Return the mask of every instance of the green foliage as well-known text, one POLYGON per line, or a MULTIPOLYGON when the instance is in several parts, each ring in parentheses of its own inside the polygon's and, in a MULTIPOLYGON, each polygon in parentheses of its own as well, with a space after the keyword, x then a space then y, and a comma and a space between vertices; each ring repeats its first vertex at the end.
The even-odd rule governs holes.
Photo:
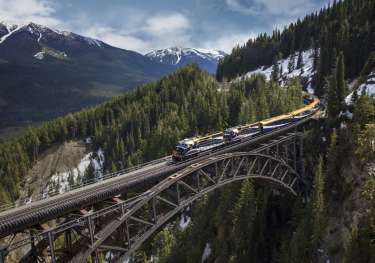
POLYGON ((252 244, 253 236, 252 234, 257 211, 256 206, 256 202, 255 193, 251 181, 246 180, 242 183, 240 191, 240 195, 235 205, 233 213, 233 235, 235 250, 236 251, 234 255, 236 259, 236 262, 247 262, 251 255, 249 254, 250 250, 248 249, 252 244), (246 235, 242 234, 246 232, 246 235))
MULTIPOLYGON (((320 11, 308 15, 303 19, 291 24, 282 31, 277 29, 273 31, 271 35, 261 34, 254 39, 250 39, 242 46, 237 46, 232 50, 231 54, 223 58, 220 62, 217 71, 217 77, 220 81, 224 79, 228 80, 264 65, 274 65, 273 70, 272 79, 276 79, 276 74, 278 67, 275 63, 275 59, 280 53, 284 59, 298 50, 305 50, 311 48, 315 50, 314 68, 317 72, 314 79, 317 95, 321 96, 324 92, 325 79, 332 73, 332 65, 336 58, 337 54, 342 52, 345 59, 345 75, 349 78, 354 78, 360 73, 370 53, 374 51, 373 44, 375 41, 375 21, 374 16, 375 4, 375 0, 346 0, 344 1, 336 1, 328 7, 324 7, 320 11), (321 51, 318 57, 318 48, 321 51)), ((294 57, 288 68, 290 72, 294 68, 293 63, 294 57)), ((297 63, 297 68, 301 66, 301 63, 297 63)))
POLYGON ((324 229, 324 222, 325 200, 324 196, 325 192, 324 182, 323 169, 323 160, 321 156, 319 159, 318 165, 316 169, 313 185, 313 193, 311 199, 311 209, 312 214, 311 218, 312 224, 312 233, 311 238, 312 238, 311 242, 313 246, 317 245, 320 239, 324 229))
POLYGON ((375 119, 375 106, 373 98, 370 97, 364 94, 357 99, 354 106, 353 117, 353 121, 359 125, 362 129, 364 128, 366 124, 372 123, 375 119))

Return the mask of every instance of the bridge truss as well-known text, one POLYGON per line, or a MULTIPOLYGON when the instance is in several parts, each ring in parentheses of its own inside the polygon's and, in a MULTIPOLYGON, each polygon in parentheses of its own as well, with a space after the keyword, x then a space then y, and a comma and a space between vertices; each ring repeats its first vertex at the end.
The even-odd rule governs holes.
POLYGON ((211 156, 171 175, 146 191, 135 197, 123 201, 119 196, 115 196, 105 202, 81 210, 80 214, 72 213, 63 218, 59 218, 55 220, 56 227, 44 230, 28 229, 29 238, 11 242, 0 252, 0 263, 5 262, 5 257, 8 253, 21 248, 28 250, 27 254, 23 257, 22 262, 86 262, 87 258, 92 257, 93 262, 98 262, 100 254, 108 255, 112 262, 123 262, 127 258, 131 258, 134 253, 144 242, 185 208, 193 203, 206 194, 228 184, 249 178, 270 183, 276 187, 280 188, 293 195, 303 194, 307 189, 307 184, 303 169, 303 150, 302 135, 298 133, 291 133, 253 148, 243 149, 243 152, 228 153, 216 156, 211 156))

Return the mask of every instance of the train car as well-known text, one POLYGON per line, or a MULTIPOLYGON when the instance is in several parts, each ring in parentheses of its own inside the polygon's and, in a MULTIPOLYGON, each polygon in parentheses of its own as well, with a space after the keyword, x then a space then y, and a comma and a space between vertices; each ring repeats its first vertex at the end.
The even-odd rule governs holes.
POLYGON ((181 140, 172 155, 172 159, 175 163, 181 161, 196 157, 202 154, 207 154, 218 149, 226 145, 241 142, 242 140, 246 140, 263 133, 267 133, 285 126, 290 125, 317 112, 320 106, 320 100, 316 97, 307 93, 304 97, 304 102, 305 106, 299 109, 286 114, 279 115, 259 122, 249 124, 241 125, 227 129, 223 132, 208 135, 201 137, 197 137, 181 140))

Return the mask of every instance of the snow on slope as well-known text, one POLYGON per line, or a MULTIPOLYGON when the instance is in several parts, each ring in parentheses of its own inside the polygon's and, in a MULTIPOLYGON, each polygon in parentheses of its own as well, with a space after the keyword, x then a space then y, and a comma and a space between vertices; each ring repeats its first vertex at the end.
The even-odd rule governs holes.
MULTIPOLYGON (((314 74, 313 69, 313 62, 314 50, 310 49, 302 52, 303 63, 302 70, 302 75, 301 73, 301 69, 296 69, 296 66, 298 57, 298 53, 294 53, 295 59, 295 69, 291 72, 288 71, 288 65, 290 60, 292 56, 287 57, 289 58, 283 59, 278 61, 279 68, 282 67, 282 79, 281 81, 282 85, 285 84, 285 80, 295 77, 300 76, 308 79, 308 86, 307 88, 310 93, 313 93, 313 90, 310 85, 312 78, 314 74)), ((261 74, 265 75, 266 79, 270 81, 272 70, 272 66, 267 67, 263 66, 255 70, 251 71, 240 77, 235 80, 236 81, 248 78, 256 74, 261 74)))
POLYGON ((354 92, 356 92, 358 97, 362 95, 364 93, 372 97, 375 97, 375 70, 368 75, 368 76, 366 81, 362 84, 356 90, 351 92, 346 98, 345 101, 347 105, 351 105, 352 103, 352 99, 354 92))
POLYGON ((103 169, 105 160, 103 151, 100 149, 95 153, 91 152, 84 156, 79 163, 76 168, 70 170, 62 173, 57 173, 52 176, 44 192, 43 196, 46 197, 50 192, 54 192, 63 193, 70 190, 72 186, 76 184, 81 182, 85 175, 85 172, 91 163, 94 168, 94 174, 95 180, 101 180, 103 176, 103 169))
POLYGON ((211 255, 212 251, 210 243, 207 242, 204 249, 202 256, 201 263, 202 263, 206 262, 210 255, 211 255))
POLYGON ((0 44, 2 43, 14 33, 23 28, 23 26, 15 25, 8 24, 4 22, 0 22, 0 25, 3 25, 6 29, 8 32, 7 34, 3 35, 0 39, 0 44))
POLYGON ((198 57, 207 60, 213 61, 217 61, 222 58, 226 55, 224 52, 215 50, 201 49, 187 48, 175 47, 165 49, 155 50, 145 55, 154 60, 156 60, 162 63, 167 63, 175 65, 179 64, 184 57, 198 57))
POLYGON ((66 31, 61 31, 30 22, 29 24, 19 25, 10 24, 5 22, 0 22, 0 26, 2 26, 6 28, 8 32, 7 34, 2 36, 0 39, 0 44, 2 43, 16 32, 21 30, 25 30, 31 34, 36 36, 36 40, 38 43, 46 37, 46 35, 53 33, 64 37, 77 39, 77 38, 81 39, 85 41, 91 46, 103 47, 102 46, 103 42, 100 41, 89 37, 85 37, 66 31))

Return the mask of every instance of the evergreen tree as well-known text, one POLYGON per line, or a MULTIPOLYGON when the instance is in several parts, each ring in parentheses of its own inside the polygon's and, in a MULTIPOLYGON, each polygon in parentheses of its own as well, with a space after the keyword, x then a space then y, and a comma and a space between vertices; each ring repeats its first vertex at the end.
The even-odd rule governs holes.
POLYGON ((280 72, 278 59, 277 56, 274 60, 272 68, 271 76, 271 80, 275 81, 276 82, 280 81, 279 80, 279 72, 280 72))
POLYGON ((233 227, 234 225, 233 233, 235 238, 235 242, 237 262, 248 262, 250 255, 248 254, 249 250, 249 246, 251 246, 251 240, 255 217, 256 217, 256 205, 254 191, 253 186, 250 180, 244 180, 241 186, 239 199, 236 203, 233 213, 233 227))
POLYGON ((253 102, 250 97, 249 99, 244 101, 242 104, 241 109, 239 115, 239 124, 244 124, 254 122, 256 118, 255 113, 255 107, 253 102))
POLYGON ((303 56, 301 49, 298 54, 297 67, 297 69, 302 69, 304 65, 303 56))
POLYGON ((341 110, 343 110, 343 106, 345 103, 345 96, 347 91, 345 79, 345 69, 344 62, 345 64, 343 52, 340 52, 337 62, 336 70, 337 78, 336 76, 337 82, 337 99, 339 104, 341 108, 341 110))
POLYGON ((92 182, 95 178, 95 167, 93 161, 90 161, 90 163, 85 172, 85 177, 84 175, 85 181, 92 182))
POLYGON ((312 244, 315 248, 319 241, 324 229, 324 220, 325 200, 324 196, 325 190, 324 186, 323 165, 323 161, 322 157, 319 158, 318 167, 317 165, 313 185, 313 191, 311 201, 311 209, 312 214, 311 218, 312 222, 312 244))
POLYGON ((337 117, 340 111, 340 102, 338 98, 337 89, 337 75, 334 73, 333 75, 329 77, 328 82, 328 107, 328 116, 330 120, 336 120, 337 117))
POLYGON ((289 61, 288 62, 288 72, 291 73, 294 71, 295 67, 295 54, 292 54, 290 57, 289 61))

